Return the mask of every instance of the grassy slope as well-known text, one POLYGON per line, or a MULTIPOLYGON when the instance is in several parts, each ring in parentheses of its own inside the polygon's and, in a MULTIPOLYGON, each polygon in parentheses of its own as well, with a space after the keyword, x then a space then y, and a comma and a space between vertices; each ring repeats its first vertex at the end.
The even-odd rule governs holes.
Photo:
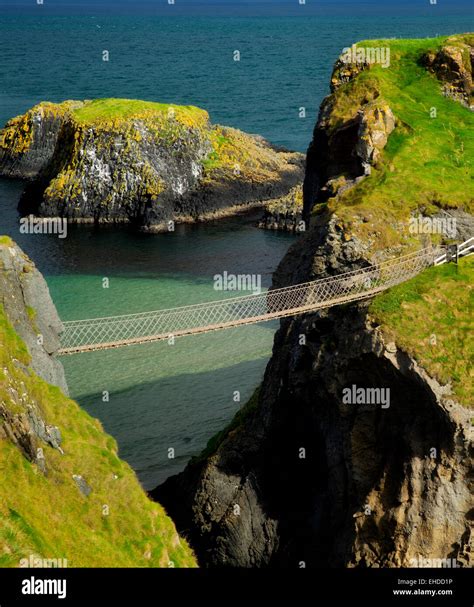
MULTIPOLYGON (((398 120, 397 127, 390 137, 381 159, 368 178, 341 196, 339 200, 330 202, 330 207, 342 218, 350 230, 362 236, 372 236, 375 248, 405 243, 409 245, 408 218, 411 211, 421 208, 433 213, 441 208, 462 208, 472 212, 474 205, 473 161, 474 155, 474 114, 459 103, 443 96, 440 81, 420 64, 421 58, 427 51, 440 49, 448 38, 442 37, 434 39, 406 40, 375 40, 357 43, 362 47, 391 47, 391 66, 385 70, 378 64, 363 72, 353 81, 340 87, 335 96, 335 107, 332 115, 333 127, 353 117, 365 96, 376 89, 391 108, 398 120), (354 220, 354 214, 370 218, 366 224, 354 220), (436 118, 430 118, 430 110, 434 107, 438 113, 436 118)), ((455 44, 455 39, 450 38, 450 45, 455 44)))
POLYGON ((62 433, 64 454, 42 443, 47 469, 46 476, 27 460, 10 440, 0 438, 0 566, 18 567, 20 559, 34 555, 44 558, 67 558, 69 567, 169 567, 171 561, 175 567, 195 566, 195 559, 185 541, 179 539, 173 524, 159 505, 149 500, 129 466, 118 458, 116 444, 113 438, 105 434, 100 424, 86 413, 74 402, 64 396, 58 388, 49 385, 21 365, 28 365, 29 356, 26 348, 6 319, 4 312, 0 306, 0 365, 3 370, 0 383, 0 398, 12 413, 24 413, 26 402, 35 404, 48 424, 57 425, 62 433), (74 473, 82 475, 93 490, 88 497, 82 496, 72 477, 74 473), (9 386, 27 396, 27 401, 18 403, 12 402, 9 386), (103 515, 103 505, 109 506, 109 515, 103 515))
POLYGON ((454 397, 465 406, 473 406, 474 382, 472 363, 474 356, 474 342, 472 321, 474 309, 474 256, 460 260, 458 266, 451 264, 431 268, 409 281, 389 290, 375 298, 370 307, 371 315, 382 325, 384 333, 406 351, 414 356, 423 367, 443 384, 451 383, 454 397))

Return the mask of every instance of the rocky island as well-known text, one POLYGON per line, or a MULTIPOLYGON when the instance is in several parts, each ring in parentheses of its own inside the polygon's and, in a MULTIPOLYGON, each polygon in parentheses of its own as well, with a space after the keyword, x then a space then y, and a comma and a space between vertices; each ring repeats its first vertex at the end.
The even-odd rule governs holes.
POLYGON ((199 108, 124 99, 101 99, 90 101, 68 101, 58 104, 42 102, 24 114, 9 121, 0 133, 0 175, 30 180, 20 203, 20 211, 24 215, 67 218, 70 222, 128 223, 142 231, 164 231, 173 229, 173 222, 187 222, 228 215, 238 210, 285 195, 303 180, 303 155, 274 147, 260 137, 249 135, 235 129, 211 124, 207 112, 199 108))
MULTIPOLYGON (((206 450, 152 493, 167 509, 196 551, 201 566, 278 567, 389 567, 472 566, 473 521, 470 476, 472 472, 472 378, 468 367, 473 355, 472 333, 469 329, 474 265, 471 256, 455 266, 436 267, 368 302, 353 303, 282 321, 261 387, 229 426, 211 440, 206 450), (342 396, 357 389, 389 390, 390 402, 362 406, 348 403, 342 396)), ((308 153, 304 189, 304 213, 312 229, 291 247, 274 276, 273 287, 282 287, 361 268, 375 261, 436 244, 465 240, 474 234, 472 171, 473 146, 472 81, 473 34, 422 40, 380 40, 357 43, 357 47, 390 48, 390 70, 380 65, 336 62, 331 82, 331 94, 324 100, 308 153), (429 232, 413 229, 413 219, 422 217, 434 228, 429 232), (434 229, 454 219, 455 231, 434 229)))

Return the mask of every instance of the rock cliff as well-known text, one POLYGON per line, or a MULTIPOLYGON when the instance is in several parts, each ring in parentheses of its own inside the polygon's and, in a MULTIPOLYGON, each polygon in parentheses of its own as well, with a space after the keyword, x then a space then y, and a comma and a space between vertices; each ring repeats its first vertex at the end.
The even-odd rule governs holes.
POLYGON ((144 231, 157 231, 170 229, 169 221, 192 221, 227 214, 245 205, 256 204, 284 195, 303 178, 303 155, 275 148, 260 137, 248 135, 235 129, 210 124, 208 113, 198 108, 129 100, 105 99, 80 102, 69 101, 61 104, 43 103, 33 108, 24 115, 11 120, 0 133, 0 175, 31 179, 20 204, 22 214, 67 217, 69 221, 127 222, 144 231))
MULTIPOLYGON (((284 567, 417 567, 427 562, 472 567, 472 384, 468 362, 473 344, 469 334, 469 291, 472 287, 474 265, 471 258, 458 266, 436 267, 368 302, 347 305, 282 321, 260 390, 226 430, 210 441, 207 450, 151 494, 165 504, 180 530, 188 536, 203 566, 284 567), (390 395, 389 402, 348 403, 342 395, 356 387, 390 395)), ((274 288, 339 274, 403 252, 450 241, 444 232, 419 233, 408 228, 415 214, 430 219, 447 214, 458 219, 456 239, 464 239, 474 232, 468 162, 451 135, 446 140, 428 110, 434 105, 443 112, 443 126, 453 128, 463 146, 470 146, 468 135, 473 129, 472 113, 460 104, 444 97, 438 80, 423 65, 423 57, 454 41, 443 38, 432 41, 371 41, 368 46, 391 45, 392 67, 335 64, 331 94, 323 103, 307 159, 304 199, 305 213, 312 229, 292 246, 273 277, 274 288), (449 159, 437 151, 442 139, 453 151, 449 159)))
POLYGON ((42 379, 51 384, 58 386, 67 394, 67 386, 62 365, 53 356, 59 348, 59 336, 62 330, 62 324, 50 296, 47 285, 43 277, 32 262, 13 241, 6 238, 0 248, 0 302, 15 330, 26 345, 31 355, 31 367, 42 379))
POLYGON ((9 238, 1 237, 0 242, 0 405, 0 567, 194 567, 196 563, 192 552, 185 541, 179 537, 173 524, 161 507, 148 499, 130 467, 118 458, 116 442, 102 430, 102 426, 65 395, 66 386, 61 365, 50 356, 57 348, 61 325, 44 280, 24 253, 9 238))

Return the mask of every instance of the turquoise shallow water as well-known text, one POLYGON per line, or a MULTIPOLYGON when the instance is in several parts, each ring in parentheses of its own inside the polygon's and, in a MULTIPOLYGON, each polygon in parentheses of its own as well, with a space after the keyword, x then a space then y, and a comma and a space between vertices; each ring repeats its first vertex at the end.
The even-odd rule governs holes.
MULTIPOLYGON (((250 396, 261 381, 271 349, 276 322, 217 333, 179 339, 172 345, 160 343, 62 358, 71 394, 92 415, 101 419, 105 427, 118 441, 121 455, 133 466, 146 488, 152 488, 171 474, 180 470, 189 458, 200 451, 212 435, 221 430, 250 396), (168 448, 175 449, 175 459, 168 459, 168 448), (240 403, 234 400, 235 391, 240 392, 240 403), (109 393, 108 402, 103 400, 104 391, 109 393)), ((204 225, 178 227, 175 234, 139 236, 122 229, 95 230, 77 226, 71 228, 65 240, 44 236, 26 236, 18 233, 15 204, 23 185, 17 182, 0 182, 0 206, 3 212, 3 232, 10 233, 32 257, 45 275, 60 316, 66 320, 138 312, 212 300, 227 295, 213 289, 213 276, 224 273, 260 275, 264 289, 269 286, 272 272, 294 237, 260 230, 254 226, 259 214, 233 218, 204 225), (108 278, 109 288, 103 289, 103 278, 108 278)))
MULTIPOLYGON (((4 15, 0 6, 0 124, 40 101, 113 96, 198 105, 209 110, 214 121, 262 134, 275 143, 304 151, 309 143, 320 101, 327 92, 332 64, 342 48, 357 40, 380 37, 434 36, 473 29, 472 12, 449 17, 445 14, 363 17, 357 12, 302 18, 267 17, 249 18, 122 16, 101 15, 48 17, 4 15), (103 49, 111 52, 108 64, 101 61, 103 49), (241 62, 233 62, 233 50, 241 50, 241 62), (299 108, 306 107, 306 118, 299 118, 299 108)), ((183 467, 191 455, 197 453, 214 433, 220 430, 260 383, 271 349, 275 323, 179 340, 173 347, 163 343, 63 359, 72 396, 93 415, 99 417, 119 442, 121 455, 130 462, 148 489, 183 467), (102 391, 110 391, 110 402, 102 402, 102 391), (241 403, 233 402, 234 391, 241 392, 241 403), (172 446, 177 458, 169 461, 167 454, 172 446)), ((0 233, 8 233, 25 249, 45 275, 61 317, 69 319, 120 314, 188 304, 216 298, 211 279, 218 272, 262 274, 264 285, 269 286, 272 272, 294 238, 255 229, 256 217, 239 217, 207 225, 181 227, 173 235, 137 236, 124 230, 71 228, 67 239, 19 234, 16 208, 23 184, 0 179, 0 233), (110 279, 110 289, 102 289, 102 278, 110 279)))

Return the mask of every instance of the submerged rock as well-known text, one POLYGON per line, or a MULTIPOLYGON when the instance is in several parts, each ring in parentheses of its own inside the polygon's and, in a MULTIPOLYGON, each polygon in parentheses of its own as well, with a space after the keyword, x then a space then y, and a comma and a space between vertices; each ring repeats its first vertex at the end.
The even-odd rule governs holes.
POLYGON ((260 137, 249 135, 235 129, 210 124, 208 113, 198 108, 128 100, 106 99, 93 101, 38 104, 24 115, 11 120, 0 133, 0 174, 32 180, 19 205, 22 213, 51 217, 60 216, 72 221, 109 222, 128 222, 145 231, 173 230, 173 221, 193 221, 226 213, 231 209, 257 203, 284 195, 302 179, 303 155, 273 147, 260 137))

